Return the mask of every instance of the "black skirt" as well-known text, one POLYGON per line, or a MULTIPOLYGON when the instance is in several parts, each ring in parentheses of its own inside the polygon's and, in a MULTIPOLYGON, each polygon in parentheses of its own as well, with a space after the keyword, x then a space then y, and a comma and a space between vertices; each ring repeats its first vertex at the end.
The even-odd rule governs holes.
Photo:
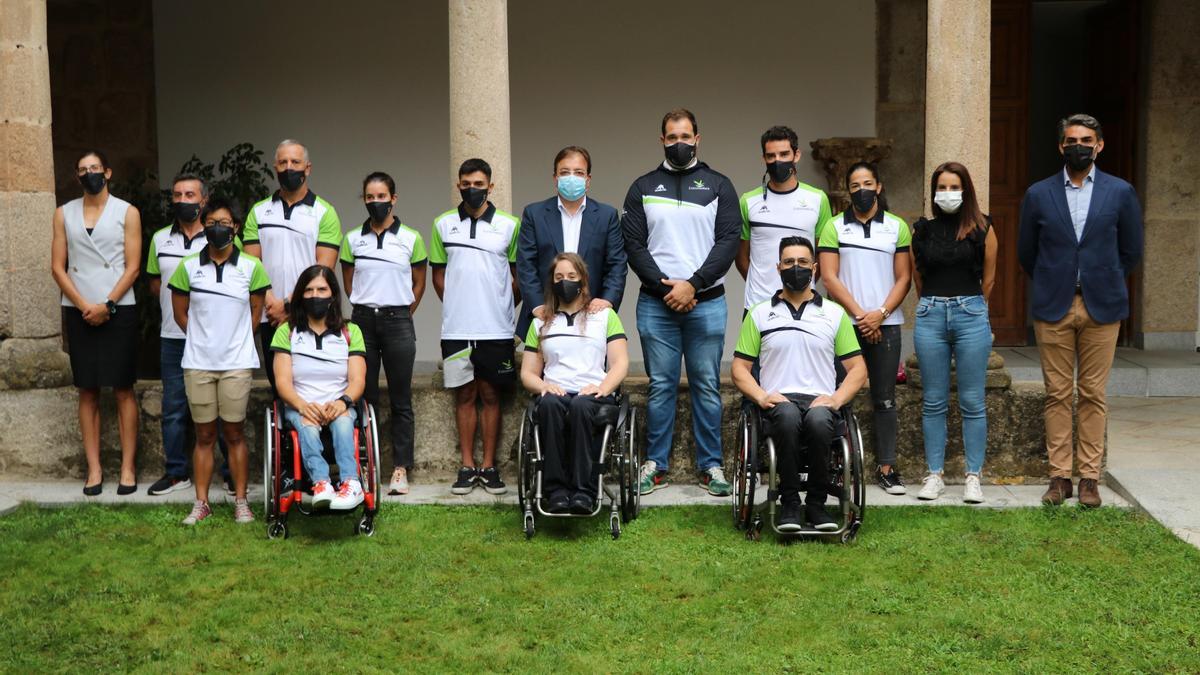
POLYGON ((74 384, 77 388, 92 389, 105 387, 122 388, 132 387, 136 379, 137 346, 139 333, 137 308, 133 304, 117 307, 117 313, 101 326, 91 326, 84 319, 81 311, 73 307, 63 306, 63 319, 74 384))

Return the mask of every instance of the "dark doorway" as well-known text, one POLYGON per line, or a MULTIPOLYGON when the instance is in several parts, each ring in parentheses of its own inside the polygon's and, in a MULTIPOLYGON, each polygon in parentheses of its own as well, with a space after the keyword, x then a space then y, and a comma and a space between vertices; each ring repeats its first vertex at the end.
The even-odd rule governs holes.
MULTIPOLYGON (((1062 171, 1062 161, 1057 149, 1057 121, 1071 114, 1082 112, 1095 116, 1102 123, 1105 148, 1097 164, 1098 168, 1131 183, 1135 182, 1135 157, 1139 16, 1137 4, 1134 0, 1036 0, 1030 3, 1030 53, 1033 66, 1029 72, 1028 145, 1028 179, 1032 182, 1062 171)), ((1131 317, 1122 324, 1121 344, 1130 345, 1140 303, 1135 296, 1136 278, 1127 279, 1130 295, 1131 317)), ((1033 344, 1032 323, 1026 306, 1026 344, 1033 344)))

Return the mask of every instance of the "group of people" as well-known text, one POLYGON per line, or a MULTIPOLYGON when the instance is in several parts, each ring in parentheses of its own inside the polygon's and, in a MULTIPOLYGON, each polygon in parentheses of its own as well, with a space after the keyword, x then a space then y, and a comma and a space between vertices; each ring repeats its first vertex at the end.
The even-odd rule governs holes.
MULTIPOLYGON (((635 316, 649 381, 645 459, 639 475, 642 494, 666 487, 681 370, 686 368, 699 482, 713 495, 731 494, 722 466, 720 378, 728 307, 722 282, 732 264, 745 279, 743 319, 732 366, 733 382, 746 399, 763 409, 779 452, 782 528, 835 527, 820 489, 809 489, 801 509, 799 468, 806 448, 828 447, 836 413, 867 383, 873 408, 875 481, 890 494, 907 492, 896 463, 896 384, 901 348, 902 304, 914 282, 918 292, 914 338, 923 380, 923 431, 928 472, 917 497, 929 500, 942 495, 949 392, 956 378, 966 458, 965 502, 980 502, 987 433, 984 382, 992 342, 987 303, 995 282, 998 241, 965 165, 946 161, 930 177, 931 216, 909 224, 889 211, 881 172, 869 162, 855 163, 844 177, 850 205, 834 214, 824 191, 797 180, 798 136, 784 125, 762 133, 763 184, 739 197, 729 179, 699 159, 700 135, 694 114, 675 108, 661 119, 662 164, 632 182, 621 211, 588 197, 593 161, 584 147, 563 147, 551 164, 554 197, 528 205, 519 219, 491 203, 492 170, 484 159, 468 159, 458 169, 459 204, 434 219, 428 239, 395 216, 396 184, 386 173, 372 172, 362 182, 365 220, 345 232, 334 207, 311 190, 309 152, 299 141, 283 140, 273 156, 280 189, 244 213, 193 175, 176 176, 171 188, 171 225, 153 234, 145 269, 162 309, 163 438, 167 470, 149 494, 196 488, 188 525, 208 517, 215 445, 222 444, 238 522, 254 520, 246 499, 247 451, 243 430, 253 371, 261 361, 288 423, 297 429, 316 507, 352 508, 363 500, 352 443, 356 402, 380 400, 380 370, 386 374, 392 436, 391 494, 407 494, 415 440, 411 385, 415 348, 413 318, 426 290, 426 263, 442 305, 441 346, 445 386, 454 390, 461 466, 451 492, 507 490, 496 464, 501 393, 518 380, 535 396, 545 458, 543 490, 552 511, 589 513, 595 505, 596 413, 613 399, 628 371, 627 336, 618 315, 629 267, 641 282, 635 316), (338 482, 322 456, 321 428, 332 434, 338 482), (184 445, 188 418, 196 428, 190 480, 184 445), (525 344, 519 374, 513 336, 525 344), (477 432, 482 441, 482 458, 473 453, 477 432), (342 285, 352 310, 342 314, 342 285)), ((1129 185, 1094 168, 1103 144, 1100 124, 1078 114, 1059 124, 1064 172, 1031 187, 1022 209, 1019 259, 1033 281, 1034 312, 1048 390, 1046 424, 1053 479, 1045 501, 1059 504, 1072 492, 1071 401, 1076 353, 1079 361, 1081 502, 1096 506, 1104 417, 1103 382, 1126 306, 1112 299, 1141 254, 1141 216, 1129 185)), ((75 166, 84 194, 54 212, 53 274, 60 288, 88 470, 84 493, 100 493, 98 391, 115 389, 123 453, 118 495, 134 492, 137 404, 133 395, 137 318, 132 288, 141 264, 141 224, 137 209, 107 191, 112 171, 102 152, 88 151, 75 166)), ((819 486, 822 460, 809 463, 819 486)))

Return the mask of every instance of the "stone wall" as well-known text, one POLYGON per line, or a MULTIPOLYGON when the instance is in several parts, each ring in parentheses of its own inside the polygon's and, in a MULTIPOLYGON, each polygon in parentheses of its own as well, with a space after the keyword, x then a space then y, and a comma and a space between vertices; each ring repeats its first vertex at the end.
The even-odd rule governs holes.
MULTIPOLYGON (((7 431, 0 439, 0 477, 82 478, 84 469, 80 438, 75 419, 75 393, 71 387, 20 392, 0 392, 0 427, 7 431)), ((1020 383, 1009 388, 1006 374, 998 374, 988 391, 989 451, 984 480, 1011 482, 1037 481, 1046 475, 1042 413, 1043 391, 1041 385, 1020 383)), ((431 378, 418 377, 413 387, 416 420, 415 481, 450 481, 459 465, 452 394, 441 387, 436 374, 431 378)), ((141 408, 138 463, 140 480, 156 479, 162 472, 161 419, 161 385, 155 381, 144 381, 136 386, 141 408)), ((900 414, 899 469, 913 481, 924 473, 919 386, 898 386, 897 399, 900 414)), ((672 463, 672 479, 688 482, 694 481, 694 446, 685 381, 679 400, 672 463)), ((514 478, 517 422, 529 399, 523 395, 504 398, 500 467, 507 479, 514 478)), ((246 433, 251 450, 251 481, 258 481, 264 411, 269 399, 264 380, 255 386, 246 433)), ((107 476, 115 476, 120 463, 113 402, 107 395, 103 400, 102 459, 107 476)), ((727 380, 723 387, 723 443, 728 462, 736 445, 740 397, 727 380)), ((946 473, 952 483, 963 475, 960 421, 952 398, 946 473)), ((868 465, 873 463, 870 404, 864 391, 854 402, 867 446, 868 465)), ((640 414, 644 412, 648 380, 631 376, 625 386, 640 414)), ((381 418, 382 463, 385 477, 391 470, 389 425, 381 418)), ((644 417, 640 417, 639 437, 644 441, 644 417)), ((386 402, 380 416, 386 419, 386 402)))
POLYGON ((1198 301, 1200 294, 1200 193, 1191 177, 1200 172, 1200 156, 1190 150, 1200 142, 1200 60, 1194 40, 1186 37, 1200 27, 1200 4, 1190 0, 1154 0, 1143 4, 1141 91, 1142 108, 1139 112, 1138 176, 1145 221, 1146 248, 1140 277, 1141 325, 1137 341, 1145 349, 1192 349, 1197 345, 1198 301))

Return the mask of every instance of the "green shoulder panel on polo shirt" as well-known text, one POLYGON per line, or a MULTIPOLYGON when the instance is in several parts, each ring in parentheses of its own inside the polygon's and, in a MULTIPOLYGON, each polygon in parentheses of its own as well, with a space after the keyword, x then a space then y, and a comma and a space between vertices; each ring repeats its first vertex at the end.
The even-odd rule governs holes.
MULTIPOLYGON (((835 337, 834 347, 836 356, 841 359, 849 358, 861 353, 861 348, 856 335, 853 324, 848 313, 842 307, 843 311, 835 337)), ((840 308, 841 306, 831 300, 824 301, 840 308)))
POLYGON ((352 356, 356 355, 365 357, 365 343, 361 329, 354 322, 346 322, 345 327, 349 335, 348 353, 352 356))
POLYGON ((836 216, 832 215, 826 219, 824 223, 819 226, 820 235, 817 245, 820 250, 835 251, 839 248, 839 240, 837 228, 837 221, 841 218, 841 213, 836 216))
POLYGON ((760 302, 746 312, 735 348, 735 356, 753 361, 759 357, 761 346, 761 335, 753 315, 754 308, 762 304, 760 302))
POLYGON ((347 237, 342 240, 340 248, 339 260, 344 263, 351 264, 351 265, 355 263, 355 257, 351 249, 350 243, 350 239, 347 237))
POLYGON ((741 195, 739 201, 739 205, 742 221, 741 240, 751 240, 751 231, 748 204, 749 199, 762 194, 765 189, 761 186, 741 195))
POLYGON ((410 263, 420 263, 426 261, 429 257, 428 253, 426 249, 423 237, 420 232, 415 229, 402 224, 401 228, 414 234, 414 241, 412 249, 412 253, 410 259, 410 263))
POLYGON ((318 246, 323 245, 336 249, 340 247, 343 235, 339 218, 335 209, 329 202, 317 195, 316 202, 324 206, 325 210, 319 222, 317 241, 318 246))
POLYGON ((508 250, 508 259, 510 263, 515 263, 516 259, 519 241, 519 233, 521 225, 521 219, 507 212, 497 209, 496 212, 497 215, 502 215, 512 220, 515 224, 512 234, 508 250))
POLYGON ((428 253, 428 259, 431 265, 446 265, 448 260, 447 256, 437 224, 439 222, 448 215, 457 213, 457 209, 451 209, 444 212, 436 217, 432 228, 430 246, 428 253))
POLYGON ((832 216, 830 203, 827 194, 822 190, 814 188, 812 189, 820 194, 820 204, 818 216, 814 234, 814 246, 819 246, 819 242, 823 232, 824 225, 832 216))
POLYGON ((278 351, 287 353, 291 353, 291 329, 289 323, 285 321, 278 327, 273 336, 270 346, 271 351, 278 351))
POLYGON ((525 340, 525 351, 538 351, 539 347, 538 326, 540 319, 531 322, 525 340))
POLYGON ((189 261, 198 257, 198 253, 186 257, 179 264, 167 284, 173 291, 185 294, 189 294, 191 290, 190 283, 190 278, 186 268, 189 261))
POLYGON ((242 255, 249 259, 253 262, 253 268, 250 281, 249 292, 252 293, 264 292, 271 288, 271 282, 267 273, 261 261, 252 255, 243 253, 242 255))
POLYGON ((607 325, 607 341, 610 342, 617 339, 622 339, 627 337, 623 329, 623 325, 618 316, 616 311, 609 308, 609 315, 607 325))
POLYGON ((270 202, 273 198, 269 197, 268 198, 260 200, 251 206, 247 213, 246 221, 242 229, 242 237, 244 244, 259 244, 259 225, 257 221, 256 211, 259 205, 270 202))
POLYGON ((890 216, 899 222, 899 231, 896 245, 898 249, 902 248, 906 249, 911 246, 911 230, 907 223, 902 219, 889 212, 885 212, 885 217, 890 216))

